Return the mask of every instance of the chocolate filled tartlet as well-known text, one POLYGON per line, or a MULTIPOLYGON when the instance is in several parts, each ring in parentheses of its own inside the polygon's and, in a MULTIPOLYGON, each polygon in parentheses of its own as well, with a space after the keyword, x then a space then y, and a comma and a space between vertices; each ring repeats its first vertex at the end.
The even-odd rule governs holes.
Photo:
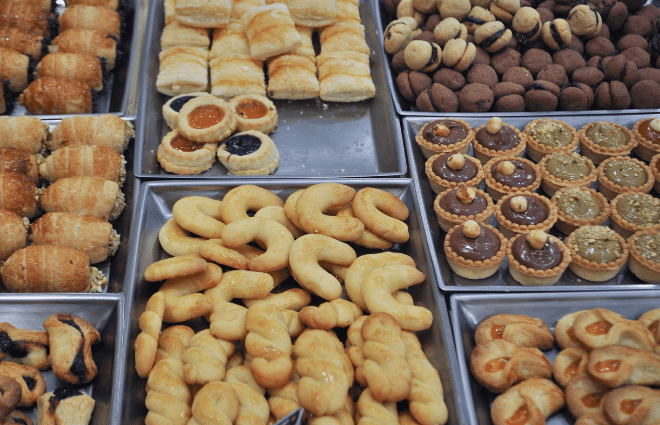
POLYGON ((566 152, 571 152, 576 150, 578 146, 578 142, 577 131, 571 126, 565 122, 553 119, 542 118, 532 121, 526 125, 524 131, 527 136, 527 155, 535 162, 540 162, 543 157, 551 153, 566 152))
POLYGON ((444 154, 437 154, 429 158, 425 164, 425 170, 429 180, 432 189, 437 195, 444 191, 444 190, 457 187, 461 185, 468 187, 478 187, 484 177, 483 170, 480 162, 474 158, 458 153, 446 153, 444 154))
POLYGON ((598 166, 598 190, 609 200, 613 200, 619 193, 648 193, 652 189, 654 182, 653 172, 649 166, 639 160, 625 156, 619 157, 612 157, 605 160, 598 166))
POLYGON ((484 164, 494 157, 507 156, 515 157, 524 155, 526 144, 526 136, 515 127, 503 123, 499 117, 494 117, 489 120, 487 124, 479 127, 475 130, 475 136, 472 143, 474 151, 474 156, 484 164))
POLYGON ((547 232, 552 228, 557 219, 557 208, 545 197, 535 193, 526 193, 510 193, 499 200, 495 208, 494 213, 498 223, 498 228, 504 236, 510 239, 520 234, 528 233, 534 230, 541 230, 547 232))
POLYGON ((660 284, 660 230, 641 230, 632 235, 628 240, 628 245, 630 253, 629 264, 629 269, 639 278, 645 282, 653 284, 660 284))
POLYGON ((563 152, 554 154, 546 155, 539 164, 539 168, 542 176, 542 180, 541 187, 548 196, 552 196, 558 190, 565 187, 574 186, 579 186, 588 187, 597 180, 597 170, 593 163, 587 158, 574 152, 563 152))
POLYGON ((600 225, 606 221, 610 214, 610 208, 609 204, 604 196, 593 189, 582 187, 567 187, 556 192, 551 198, 551 202, 557 206, 557 210, 558 218, 555 226, 558 230, 567 235, 571 233, 578 228, 588 225, 600 225))
POLYGON ((592 123, 586 124, 578 133, 581 149, 581 154, 587 157, 597 166, 606 159, 613 156, 621 156, 628 155, 637 144, 630 130, 618 124, 602 121, 598 121, 592 123))
POLYGON ((611 203, 611 228, 625 238, 631 237, 633 233, 643 230, 660 230, 660 200, 649 194, 642 194, 634 193, 623 193, 614 198, 611 203))
POLYGON ((468 279, 482 279, 493 275, 499 268, 506 254, 507 240, 498 230, 487 224, 477 222, 473 220, 469 220, 464 223, 453 227, 446 236, 444 246, 447 259, 452 270, 458 275, 468 279))
POLYGON ((541 230, 535 230, 529 233, 518 235, 508 243, 507 256, 509 264, 509 271, 512 277, 521 284, 525 286, 551 285, 557 282, 571 261, 570 251, 558 238, 548 235, 541 230))
POLYGON ((488 223, 494 211, 494 204, 490 196, 483 191, 475 188, 461 187, 460 188, 448 189, 437 196, 434 202, 434 209, 436 213, 440 227, 445 231, 447 231, 456 225, 461 224, 468 220, 474 220, 480 222, 488 223))
POLYGON ((474 132, 471 127, 464 121, 456 119, 438 119, 427 124, 420 130, 415 139, 419 145, 424 155, 427 159, 436 154, 441 153, 460 153, 467 154, 469 150, 469 146, 474 136, 474 132))
POLYGON ((529 160, 524 158, 504 157, 498 157, 492 159, 485 164, 484 169, 487 190, 493 199, 497 201, 505 195, 514 192, 534 192, 540 187, 541 181, 541 176, 538 165, 529 160))
POLYGON ((584 226, 571 233, 566 240, 566 245, 570 252, 572 261, 568 266, 575 274, 584 279, 596 282, 602 282, 613 278, 627 262, 629 251, 625 240, 613 230, 604 226, 584 226))
POLYGON ((633 134, 637 143, 633 151, 642 159, 647 162, 651 160, 653 156, 660 153, 660 118, 649 118, 638 121, 633 127, 633 134))

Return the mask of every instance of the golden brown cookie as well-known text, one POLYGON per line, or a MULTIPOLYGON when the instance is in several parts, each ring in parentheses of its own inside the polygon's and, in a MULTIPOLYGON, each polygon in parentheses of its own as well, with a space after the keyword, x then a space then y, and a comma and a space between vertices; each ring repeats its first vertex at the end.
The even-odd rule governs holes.
POLYGON ((594 189, 583 187, 569 187, 558 190, 552 197, 550 201, 557 206, 557 221, 554 226, 566 235, 581 227, 588 225, 600 225, 604 223, 610 215, 610 206, 605 197, 594 189))
POLYGON ((475 341, 477 345, 493 339, 502 339, 508 342, 511 342, 520 347, 535 347, 542 350, 546 350, 552 347, 554 341, 554 337, 549 327, 542 319, 529 317, 524 315, 503 314, 499 314, 490 317, 480 323, 475 331, 475 341))

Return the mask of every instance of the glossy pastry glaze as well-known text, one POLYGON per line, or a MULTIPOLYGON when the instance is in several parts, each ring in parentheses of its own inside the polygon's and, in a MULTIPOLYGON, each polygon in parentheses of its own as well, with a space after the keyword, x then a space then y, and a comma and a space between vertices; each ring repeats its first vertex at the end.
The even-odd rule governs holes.
POLYGON ((463 140, 468 136, 469 130, 462 124, 454 120, 442 119, 440 120, 433 121, 425 126, 422 132, 422 136, 427 142, 439 145, 453 145, 463 140), (435 130, 438 125, 442 125, 446 127, 450 130, 449 134, 444 136, 438 134, 435 130))
POLYGON ((486 199, 484 197, 477 193, 473 201, 469 203, 464 203, 458 198, 457 194, 460 189, 456 189, 449 192, 439 200, 440 206, 449 213, 461 216, 473 216, 478 214, 486 209, 488 204, 486 199))
POLYGON ((512 198, 505 199, 500 208, 502 213, 507 220, 519 225, 532 225, 541 223, 547 219, 549 215, 549 210, 547 205, 538 199, 531 196, 520 195, 526 199, 527 203, 527 208, 523 211, 518 212, 513 209, 511 205, 512 198))
POLYGON ((516 238, 512 245, 512 251, 514 256, 519 263, 526 267, 538 270, 548 270, 558 266, 562 261, 563 256, 561 248, 557 242, 548 240, 541 249, 534 249, 527 241, 527 234, 516 238))
POLYGON ((513 159, 509 161, 516 167, 512 174, 506 175, 497 170, 497 164, 493 169, 493 178, 498 182, 506 186, 519 188, 527 186, 534 183, 536 177, 534 169, 524 162, 513 159))
POLYGON ((447 162, 449 158, 454 154, 448 153, 437 158, 433 163, 432 170, 435 175, 445 180, 453 182, 465 182, 474 178, 478 172, 476 165, 471 161, 466 159, 462 168, 456 170, 450 167, 447 162))
POLYGON ((485 127, 482 128, 476 132, 475 137, 476 141, 482 146, 495 151, 503 151, 512 149, 519 145, 520 139, 517 133, 511 128, 507 126, 502 126, 498 132, 494 134, 490 134, 485 127))
POLYGON ((449 242, 452 249, 460 256, 467 259, 475 261, 482 261, 491 258, 497 254, 501 245, 499 237, 490 229, 480 223, 481 233, 478 237, 474 238, 466 237, 461 227, 452 233, 449 242))

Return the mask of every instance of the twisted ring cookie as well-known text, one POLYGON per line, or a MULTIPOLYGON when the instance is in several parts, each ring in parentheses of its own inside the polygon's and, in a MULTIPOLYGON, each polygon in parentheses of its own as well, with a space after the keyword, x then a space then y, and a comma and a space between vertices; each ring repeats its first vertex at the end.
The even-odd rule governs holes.
POLYGON ((159 231, 159 241, 162 248, 169 254, 173 256, 176 256, 192 254, 198 254, 200 245, 207 239, 192 236, 185 230, 179 226, 174 218, 170 218, 161 228, 159 231))
POLYGON ((135 358, 135 367, 138 374, 141 378, 147 378, 153 366, 157 351, 158 345, 158 341, 161 331, 162 323, 165 307, 165 295, 161 292, 157 292, 148 299, 145 310, 141 315, 139 319, 139 326, 141 331, 134 342, 135 358))
POLYGON ((587 364, 587 372, 598 382, 611 388, 632 384, 641 385, 660 385, 660 355, 645 350, 613 345, 614 346, 599 347, 590 352, 587 364))
POLYGON ((225 376, 225 367, 229 356, 234 353, 236 347, 233 342, 215 338, 211 333, 210 329, 204 329, 196 334, 191 338, 189 346, 184 353, 182 359, 184 363, 184 379, 188 385, 204 385, 213 381, 221 381, 225 376))
POLYGON ((186 425, 192 416, 190 407, 191 397, 190 390, 183 377, 184 366, 182 361, 174 357, 170 357, 159 361, 155 364, 147 380, 147 392, 145 404, 148 411, 145 420, 145 425, 154 425, 167 424, 186 425))
POLYGON ((257 211, 254 215, 254 217, 261 218, 265 218, 273 220, 285 226, 291 233, 294 237, 296 239, 305 234, 302 230, 295 225, 287 216, 285 212, 284 207, 277 205, 270 205, 262 208, 257 211))
POLYGON ((359 420, 356 425, 399 425, 397 407, 396 402, 377 402, 372 396, 370 388, 366 387, 362 392, 357 402, 358 414, 359 420))
POLYGON ((554 340, 552 332, 548 326, 543 320, 522 315, 504 314, 500 314, 491 317, 481 322, 478 326, 475 332, 475 342, 478 344, 494 339, 502 339, 506 341, 511 342, 520 347, 535 347, 541 350, 546 350, 552 347, 554 340))
POLYGON ((173 216, 179 226, 188 231, 208 239, 218 238, 223 227, 224 223, 220 221, 221 217, 220 213, 222 202, 217 200, 202 196, 190 196, 179 199, 173 206, 172 209, 173 216))
MULTIPOLYGON (((352 242, 353 244, 367 248, 385 250, 390 249, 394 246, 393 242, 375 234, 369 229, 365 228, 363 234, 352 242)), ((352 207, 352 203, 343 207, 336 214, 337 217, 351 217, 355 218, 352 207)))
POLYGON ((268 206, 284 206, 284 201, 278 196, 272 192, 264 188, 254 185, 244 184, 231 189, 223 197, 222 204, 220 207, 220 218, 226 225, 237 220, 249 217, 248 212, 257 212, 261 209, 268 206))
POLYGON ((0 363, 0 375, 8 377, 16 381, 21 387, 21 396, 18 406, 23 407, 29 407, 35 404, 38 398, 45 392, 46 386, 44 379, 40 371, 33 367, 19 364, 12 362, 5 361, 0 363))
POLYGON ((266 424, 270 415, 269 405, 264 395, 266 390, 255 382, 248 366, 239 366, 228 370, 224 381, 233 387, 238 397, 239 403, 239 408, 236 423, 249 423, 257 425, 266 424))
POLYGON ((573 326, 573 331, 576 338, 586 347, 590 349, 612 345, 621 345, 648 350, 652 350, 655 343, 653 336, 649 330, 645 328, 641 322, 626 319, 619 314, 606 309, 593 309, 582 313, 576 317, 573 326))
POLYGON ((546 379, 529 379, 518 384, 496 398, 493 403, 491 410, 491 415, 494 425, 507 425, 513 423, 520 417, 526 417, 529 419, 525 423, 543 424, 548 417, 563 407, 565 402, 563 393, 557 385, 546 379))
POLYGON ((323 213, 331 208, 344 206, 351 203, 356 192, 352 187, 338 183, 320 183, 304 189, 298 198, 295 207, 300 226, 305 232, 312 234, 319 233, 343 241, 352 241, 360 237, 364 230, 364 225, 359 219, 350 217, 339 217, 327 215, 323 213))
POLYGON ((189 345, 191 340, 195 333, 190 327, 183 325, 176 325, 163 329, 158 339, 158 348, 156 356, 154 360, 154 365, 158 363, 161 360, 169 358, 174 358, 182 361, 183 354, 189 345))
POLYGON ((248 269, 248 259, 238 250, 231 249, 225 246, 222 239, 209 239, 202 243, 199 248, 199 255, 204 258, 218 264, 230 267, 234 269, 243 270, 248 269))
POLYGON ((408 241, 409 236, 408 231, 408 226, 402 221, 407 219, 409 214, 408 208, 398 197, 391 193, 380 189, 367 187, 359 190, 355 195, 353 200, 352 207, 353 212, 358 219, 363 222, 364 226, 375 234, 396 243, 403 243, 408 241))
POLYGON ((170 323, 183 322, 206 314, 211 310, 212 302, 199 292, 217 285, 220 281, 222 277, 222 269, 215 264, 209 263, 207 270, 190 275, 177 277, 169 279, 162 285, 159 291, 163 293, 165 297, 165 306, 163 320, 170 323))

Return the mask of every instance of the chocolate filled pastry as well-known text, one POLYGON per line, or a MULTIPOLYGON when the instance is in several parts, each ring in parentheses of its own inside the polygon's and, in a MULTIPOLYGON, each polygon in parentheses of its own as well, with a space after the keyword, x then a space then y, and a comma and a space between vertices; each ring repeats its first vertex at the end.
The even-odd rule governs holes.
MULTIPOLYGON (((74 248, 64 246, 42 245, 30 245, 25 248, 18 250, 11 255, 4 264, 1 274, 5 288, 11 292, 31 293, 42 292, 100 292, 101 288, 108 282, 98 269, 89 266, 89 261, 86 254, 74 248), (27 274, 25 270, 31 271, 27 274)), ((52 340, 50 340, 51 346, 51 356, 52 354, 52 340)))
POLYGON ((40 175, 46 180, 53 182, 62 178, 78 176, 98 176, 117 183, 121 186, 126 178, 125 161, 123 155, 108 147, 104 146, 95 146, 79 145, 81 146, 64 147, 54 151, 51 155, 46 158, 45 162, 39 165, 40 175))
POLYGON ((100 342, 101 338, 97 329, 87 321, 77 316, 66 314, 55 314, 47 318, 43 324, 49 336, 51 365, 55 376, 64 381, 73 384, 85 384, 91 381, 97 374, 97 367, 93 359, 91 349, 92 345, 100 342))
POLYGON ((21 397, 18 407, 30 407, 38 400, 36 399, 45 392, 46 386, 43 376, 39 370, 31 366, 27 366, 9 361, 2 361, 0 364, 0 375, 8 377, 15 380, 22 388, 21 397))
POLYGON ((237 131, 241 132, 249 130, 258 131, 267 134, 272 133, 277 126, 278 120, 277 110, 274 104, 265 96, 250 94, 235 96, 229 101, 229 106, 233 111, 236 118, 237 131))
POLYGON ((103 90, 103 73, 101 64, 101 60, 97 57, 85 54, 56 52, 45 55, 37 65, 34 75, 35 79, 47 76, 59 78, 67 78, 82 81, 88 84, 95 90, 99 91, 103 90))
POLYGON ((554 340, 552 332, 546 323, 541 319, 522 315, 504 314, 498 314, 483 321, 479 324, 475 332, 475 343, 480 344, 495 339, 501 339, 513 343, 517 346, 522 348, 527 347, 535 347, 541 350, 546 350, 552 347, 554 340))
POLYGON ((49 52, 81 53, 99 57, 105 60, 108 71, 114 68, 117 58, 117 39, 100 31, 93 29, 87 29, 77 28, 61 31, 58 36, 54 38, 48 48, 49 52))
POLYGON ((544 424, 546 419, 563 407, 565 403, 565 399, 563 393, 559 387, 551 381, 546 379, 529 379, 511 388, 506 392, 495 399, 491 408, 491 419, 495 425, 509 425, 514 423, 537 424, 544 424), (521 417, 527 418, 526 422, 519 422, 521 417))
POLYGON ((74 425, 87 425, 91 419, 95 403, 93 398, 76 389, 68 387, 63 387, 44 394, 37 401, 37 425, 57 425, 61 424, 74 425))
POLYGON ((194 92, 206 91, 208 84, 208 49, 193 47, 186 47, 180 46, 164 50, 159 53, 159 71, 157 76, 156 85, 158 92, 170 96, 194 92))
POLYGON ((157 154, 157 158, 161 167, 165 170, 169 172, 181 175, 189 175, 198 174, 209 169, 215 162, 217 143, 198 143, 190 141, 181 135, 178 130, 172 130, 166 134, 158 148, 157 154))
POLYGON ((37 194, 37 190, 35 185, 31 178, 24 174, 15 172, 6 172, 0 175, 0 209, 9 210, 21 216, 30 219, 34 218, 38 214, 37 194))
POLYGON ((220 0, 211 2, 192 0, 181 0, 175 2, 174 10, 176 20, 184 24, 195 27, 206 28, 213 28, 220 27, 228 23, 231 15, 232 4, 232 0, 220 0))
POLYGON ((60 122, 50 133, 45 143, 49 150, 54 151, 62 147, 79 145, 104 146, 111 148, 121 154, 125 151, 129 142, 135 135, 133 126, 130 122, 112 114, 102 114, 100 115, 84 115, 64 118, 60 122))
POLYGON ((30 83, 28 87, 19 96, 19 104, 27 109, 31 114, 38 115, 65 114, 79 114, 92 113, 93 106, 92 97, 92 90, 88 83, 64 78, 44 77, 30 83))
POLYGON ((75 248, 87 254, 90 264, 100 263, 115 253, 119 246, 120 238, 110 223, 105 220, 93 216, 68 213, 58 213, 53 212, 45 214, 30 225, 31 232, 30 239, 34 245, 60 245, 75 248))
POLYGON ((598 308, 597 309, 587 310, 576 317, 573 326, 573 331, 576 338, 586 347, 590 349, 612 345, 620 345, 647 350, 652 350, 655 343, 653 336, 650 331, 643 326, 640 322, 626 319, 619 314, 606 309, 598 308))
POLYGON ((11 148, 23 152, 35 154, 44 152, 44 142, 49 133, 49 126, 37 117, 23 116, 4 116, 0 118, 0 148, 11 148))
POLYGON ((197 96, 184 104, 180 111, 177 126, 177 131, 184 137, 192 142, 201 143, 210 143, 217 142, 229 136, 236 128, 236 117, 228 103, 221 99, 209 94, 201 96, 197 96))
POLYGON ((25 223, 22 217, 14 212, 6 210, 0 210, 0 238, 3 242, 0 246, 0 261, 4 261, 16 250, 23 248, 27 245, 27 235, 25 223))
POLYGON ((0 3, 0 27, 20 28, 37 34, 46 36, 50 35, 50 30, 51 20, 54 19, 53 14, 48 10, 44 10, 30 5, 25 2, 4 1, 0 3))
POLYGON ((59 29, 60 32, 70 29, 92 29, 114 37, 119 40, 121 36, 121 18, 118 12, 114 10, 106 8, 92 6, 84 4, 77 4, 65 8, 64 12, 58 17, 59 29))
POLYGON ((611 423, 615 425, 632 424, 655 424, 660 422, 660 390, 636 385, 631 385, 611 390, 604 398, 603 402, 605 415, 610 419, 611 423))
POLYGON ((210 62, 210 72, 211 94, 228 101, 233 97, 242 94, 250 93, 264 95, 266 94, 265 74, 263 68, 263 61, 252 58, 246 55, 225 55, 225 56, 213 58, 210 62))
POLYGON ((569 410, 574 417, 579 417, 588 414, 592 414, 603 413, 603 397, 609 390, 609 388, 600 384, 593 379, 586 370, 576 375, 570 380, 569 380, 565 389, 566 402, 569 410))
POLYGON ((39 370, 45 370, 50 367, 48 343, 48 336, 46 332, 42 330, 38 331, 17 328, 7 322, 0 322, 0 360, 5 361, 9 361, 20 364, 33 367, 39 370))
POLYGON ((172 97, 163 105, 162 110, 163 117, 168 125, 172 129, 176 129, 178 125, 178 118, 181 108, 189 101, 199 96, 209 94, 206 92, 195 92, 193 93, 188 93, 179 95, 172 97))
POLYGON ((40 207, 47 212, 67 212, 90 215, 111 221, 117 218, 123 210, 125 205, 125 198, 117 183, 98 177, 81 176, 60 179, 46 188, 39 198, 40 207))
POLYGON ((279 165, 279 161, 280 157, 277 148, 270 137, 260 132, 250 130, 245 132, 239 133, 227 139, 221 143, 217 150, 217 156, 221 163, 228 169, 231 174, 238 175, 265 175, 272 174, 279 165))
POLYGON ((38 183, 40 177, 38 171, 37 157, 35 155, 10 148, 0 148, 0 174, 11 172, 14 172, 26 175, 36 184, 38 183))
POLYGON ((595 348, 589 354, 587 365, 587 370, 594 380, 605 386, 613 388, 625 385, 660 385, 660 355, 646 350, 616 345, 595 348))
POLYGON ((542 352, 536 348, 521 348, 512 343, 500 339, 496 339, 476 346, 470 356, 470 369, 475 379, 492 392, 502 393, 518 382, 534 378, 544 378, 549 379, 552 375, 552 369, 548 360, 542 352))
POLYGON ((563 387, 566 387, 569 381, 578 374, 586 372, 586 365, 588 357, 588 353, 583 347, 567 347, 558 353, 552 364, 553 372, 553 376, 558 384, 563 387))
POLYGON ((28 85, 28 73, 29 57, 10 48, 0 47, 0 78, 3 80, 8 82, 9 89, 13 92, 22 92, 28 85))

